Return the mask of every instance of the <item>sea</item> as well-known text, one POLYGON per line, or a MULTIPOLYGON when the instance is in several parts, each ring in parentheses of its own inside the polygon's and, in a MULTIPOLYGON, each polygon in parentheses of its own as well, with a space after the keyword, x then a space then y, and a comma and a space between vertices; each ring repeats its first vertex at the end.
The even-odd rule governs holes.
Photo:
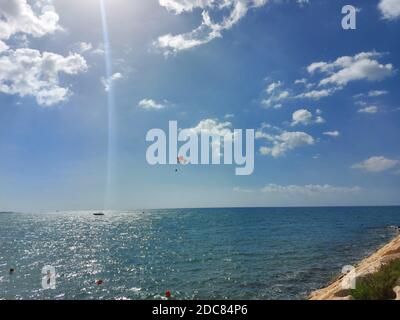
POLYGON ((143 210, 133 211, 106 211, 103 216, 95 216, 96 211, 17 213, 0 213, 0 299, 42 299, 69 300, 116 299, 122 300, 165 299, 165 292, 169 291, 172 299, 234 299, 279 300, 306 299, 313 290, 323 287, 339 274, 344 266, 353 265, 376 250, 397 235, 400 224, 400 207, 325 207, 321 208, 236 208, 143 210), (44 285, 49 282, 46 266, 54 268, 51 287, 44 285))

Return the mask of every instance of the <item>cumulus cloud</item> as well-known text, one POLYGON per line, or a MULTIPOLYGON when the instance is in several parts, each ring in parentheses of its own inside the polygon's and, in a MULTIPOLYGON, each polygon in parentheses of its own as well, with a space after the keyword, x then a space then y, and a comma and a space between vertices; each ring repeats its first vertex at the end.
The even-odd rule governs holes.
POLYGON ((66 100, 72 94, 68 87, 61 86, 59 78, 60 74, 75 75, 87 71, 88 67, 86 61, 81 55, 73 53, 65 56, 49 52, 41 52, 35 49, 23 48, 14 49, 9 47, 8 40, 23 39, 24 45, 27 45, 29 36, 39 38, 63 29, 59 24, 59 17, 54 8, 51 0, 44 0, 36 1, 34 6, 30 5, 27 0, 0 0, 0 93, 18 95, 22 97, 29 96, 35 97, 38 104, 42 106, 50 106, 66 100))
POLYGON ((396 0, 380 0, 378 7, 384 19, 391 20, 392 20, 396 19, 400 17, 400 1, 396 0))
POLYGON ((85 53, 92 50, 93 49, 93 45, 91 43, 85 42, 80 42, 76 44, 77 50, 78 48, 79 53, 85 53))
POLYGON ((121 73, 117 72, 118 73, 114 73, 111 77, 107 78, 102 77, 101 80, 102 83, 106 92, 110 91, 110 90, 115 83, 123 78, 123 76, 121 73))
POLYGON ((271 145, 267 146, 262 146, 259 150, 262 155, 270 155, 274 157, 279 157, 285 155, 289 151, 301 147, 313 145, 315 144, 315 139, 307 133, 301 132, 295 132, 283 131, 276 134, 272 134, 266 133, 259 129, 256 134, 256 139, 264 139, 271 145))
MULTIPOLYGON (((307 68, 308 73, 312 76, 318 74, 320 78, 316 84, 310 83, 308 79, 304 78, 295 80, 294 84, 300 85, 304 85, 307 91, 291 95, 286 91, 286 96, 281 98, 292 99, 306 99, 319 100, 323 98, 331 96, 342 89, 350 82, 359 80, 374 81, 380 81, 394 74, 395 70, 393 65, 389 63, 385 64, 379 61, 385 54, 372 51, 370 52, 362 52, 353 56, 343 56, 338 58, 332 62, 321 61, 310 64, 307 68)), ((275 90, 282 84, 279 82, 274 82, 265 90, 272 96, 262 101, 266 107, 274 107, 280 99, 275 90)), ((388 93, 387 91, 381 90, 376 90, 368 92, 368 97, 377 97, 388 93)), ((358 95, 360 97, 366 95, 358 95)))
POLYGON ((363 108, 362 108, 358 110, 358 114, 359 113, 374 114, 378 112, 378 110, 379 110, 377 106, 368 106, 363 108))
POLYGON ((332 194, 333 193, 346 193, 350 192, 355 193, 361 191, 361 188, 356 186, 354 187, 341 187, 333 186, 328 184, 322 185, 289 185, 285 186, 276 184, 269 184, 263 188, 261 192, 268 193, 279 193, 293 195, 293 194, 304 195, 332 194))
POLYGON ((186 11, 192 11, 197 8, 199 8, 204 9, 212 6, 216 1, 212 0, 163 0, 159 0, 159 4, 164 7, 169 11, 173 12, 176 14, 180 14, 186 11))
POLYGON ((296 111, 295 111, 292 116, 292 126, 294 126, 300 124, 307 125, 311 123, 312 121, 312 113, 305 109, 300 109, 296 111))
MULTIPOLYGON (((379 61, 386 55, 375 51, 369 52, 362 52, 353 56, 342 56, 331 62, 322 61, 312 63, 306 68, 310 76, 318 75, 317 81, 310 82, 308 78, 295 79, 294 84, 304 86, 302 91, 288 89, 283 87, 283 82, 279 81, 273 82, 269 84, 262 94, 261 105, 266 108, 272 108, 277 109, 281 108, 285 100, 308 99, 317 101, 323 98, 329 97, 342 90, 350 82, 359 80, 372 81, 380 81, 390 76, 394 75, 396 71, 393 65, 389 63, 386 64, 379 61)), ((385 90, 372 90, 367 93, 354 96, 356 98, 366 97, 375 98, 389 93, 385 90)))
POLYGON ((38 2, 37 6, 40 10, 40 13, 36 13, 28 3, 27 0, 0 0, 0 39, 7 40, 14 35, 19 34, 23 34, 30 35, 34 37, 41 37, 47 34, 51 34, 58 30, 62 29, 58 22, 59 22, 59 17, 54 8, 45 3, 38 2))
POLYGON ((368 94, 369 97, 376 97, 384 95, 387 95, 388 93, 388 91, 384 90, 371 90, 373 91, 369 91, 368 94))
MULTIPOLYGON (((216 119, 206 119, 202 120, 194 127, 185 129, 191 132, 198 135, 202 134, 219 137, 223 137, 225 142, 233 141, 236 139, 236 135, 234 133, 232 129, 232 123, 228 121, 221 122, 216 119)), ((211 145, 213 153, 219 157, 222 155, 221 151, 223 144, 220 139, 215 139, 217 140, 212 139, 211 145)))
POLYGON ((376 52, 363 52, 353 56, 346 56, 340 57, 333 62, 316 62, 309 65, 307 69, 310 74, 313 74, 317 72, 327 75, 327 77, 322 79, 319 84, 322 85, 327 85, 329 84, 341 86, 347 85, 349 82, 358 80, 379 81, 394 74, 394 69, 392 64, 381 64, 377 59, 381 58, 384 54, 376 52))
POLYGON ((388 159, 383 156, 374 156, 360 163, 353 165, 351 168, 364 170, 370 172, 375 172, 377 173, 389 170, 394 168, 400 164, 400 161, 396 160, 388 159))
POLYGON ((305 109, 299 109, 292 114, 292 121, 291 126, 301 125, 299 124, 303 125, 318 124, 323 123, 326 121, 320 116, 318 116, 314 118, 313 114, 309 111, 305 109))
POLYGON ((338 137, 340 136, 340 132, 338 131, 326 131, 328 132, 324 132, 323 134, 331 137, 338 137))
POLYGON ((177 35, 167 34, 159 37, 154 43, 155 47, 163 50, 166 55, 193 48, 207 43, 222 36, 222 32, 230 29, 242 19, 247 13, 249 9, 261 7, 266 4, 267 0, 159 0, 160 5, 164 7, 169 11, 178 15, 186 12, 190 12, 196 9, 202 9, 202 20, 201 25, 189 32, 177 35), (211 12, 217 12, 221 14, 226 11, 230 11, 227 15, 222 17, 221 21, 215 22, 211 19, 211 12))
POLYGON ((278 88, 282 86, 282 83, 278 82, 277 83, 273 83, 269 85, 266 91, 269 95, 269 96, 263 99, 262 99, 261 103, 263 107, 268 108, 280 109, 283 105, 282 104, 283 101, 290 98, 290 92, 286 90, 279 91, 278 88))
POLYGON ((216 119, 204 119, 199 122, 197 126, 188 129, 190 130, 197 134, 203 133, 211 135, 224 136, 231 136, 233 133, 231 129, 232 127, 232 123, 227 121, 225 122, 220 122, 216 119))
POLYGON ((38 104, 42 106, 50 106, 66 100, 71 93, 69 89, 60 85, 59 75, 63 73, 70 75, 74 75, 87 71, 87 65, 85 59, 78 54, 71 54, 65 57, 60 55, 48 52, 41 53, 37 50, 23 48, 15 50, 9 50, 0 56, 0 92, 8 94, 17 94, 23 97, 28 96, 32 96, 36 98, 38 104))
POLYGON ((301 78, 303 79, 298 79, 294 81, 294 84, 302 85, 306 85, 308 84, 308 80, 305 78, 301 78))
POLYGON ((271 94, 278 88, 282 86, 282 82, 280 81, 276 82, 274 82, 269 85, 266 90, 267 92, 267 93, 271 94))
POLYGON ((166 108, 166 104, 157 102, 155 100, 151 99, 143 99, 138 103, 138 107, 147 110, 160 110, 166 108))

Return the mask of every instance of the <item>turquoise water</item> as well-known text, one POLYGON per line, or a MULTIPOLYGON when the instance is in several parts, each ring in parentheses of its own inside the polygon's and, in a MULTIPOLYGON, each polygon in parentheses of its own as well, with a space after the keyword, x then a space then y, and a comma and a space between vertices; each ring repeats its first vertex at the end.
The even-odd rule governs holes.
POLYGON ((105 216, 94 217, 89 211, 27 214, 7 213, 0 214, 0 299, 160 299, 168 289, 178 299, 304 299, 311 291, 324 285, 345 265, 354 263, 372 252, 393 237, 398 232, 388 226, 400 225, 400 207, 366 207, 362 208, 284 208, 155 210, 143 212, 107 212, 105 216), (43 290, 41 270, 44 265, 53 265, 57 270, 56 290, 43 290), (100 278, 105 282, 99 286, 94 283, 100 278), (14 274, 9 274, 9 268, 15 268, 14 274))

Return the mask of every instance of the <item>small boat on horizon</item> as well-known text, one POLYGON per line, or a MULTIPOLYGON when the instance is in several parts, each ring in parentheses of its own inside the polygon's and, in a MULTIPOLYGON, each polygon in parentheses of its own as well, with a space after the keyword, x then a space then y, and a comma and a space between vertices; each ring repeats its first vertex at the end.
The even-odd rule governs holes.
POLYGON ((106 214, 102 213, 93 213, 94 216, 103 216, 106 214))

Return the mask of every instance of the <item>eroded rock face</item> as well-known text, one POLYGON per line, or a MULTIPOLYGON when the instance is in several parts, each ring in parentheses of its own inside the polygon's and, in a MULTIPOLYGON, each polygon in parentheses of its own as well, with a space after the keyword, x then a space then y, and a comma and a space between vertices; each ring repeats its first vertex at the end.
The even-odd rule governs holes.
POLYGON ((396 299, 394 300, 400 300, 400 286, 396 286, 393 290, 396 294, 396 299))
POLYGON ((384 255, 386 256, 382 257, 381 261, 381 265, 384 264, 388 263, 392 261, 400 259, 400 253, 396 253, 394 254, 384 255))

